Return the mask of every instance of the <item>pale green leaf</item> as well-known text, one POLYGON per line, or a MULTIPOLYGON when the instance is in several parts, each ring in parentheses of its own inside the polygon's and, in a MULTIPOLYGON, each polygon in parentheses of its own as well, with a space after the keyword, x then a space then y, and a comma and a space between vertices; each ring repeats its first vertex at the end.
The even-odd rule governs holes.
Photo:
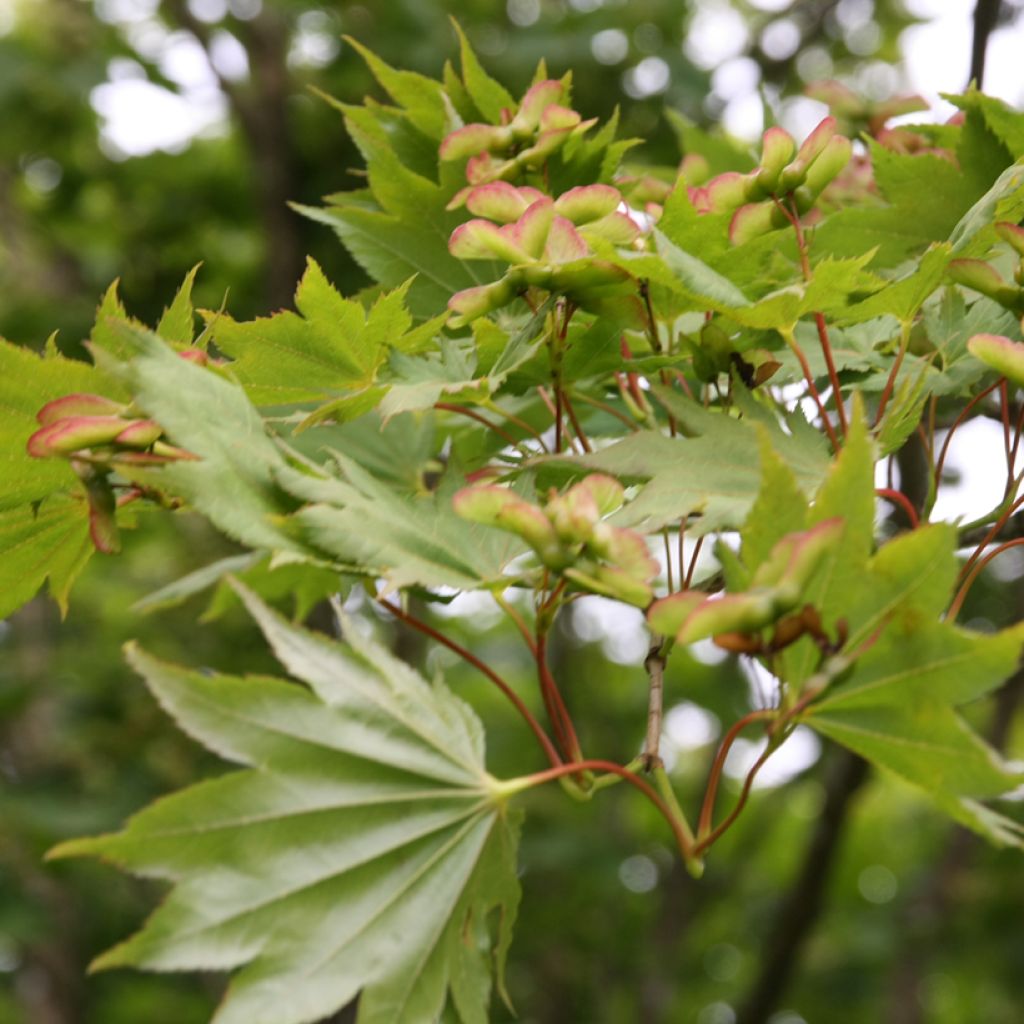
POLYGON ((32 598, 48 578, 50 593, 66 613, 68 593, 75 579, 85 566, 94 550, 88 532, 88 509, 84 496, 77 498, 60 494, 43 501, 38 508, 28 505, 0 512, 0 620, 32 598))
POLYGON ((507 109, 513 111, 519 106, 509 92, 486 73, 475 54, 461 26, 452 18, 452 23, 459 40, 462 78, 467 92, 476 106, 486 119, 494 123, 501 123, 502 111, 507 109))
POLYGON ((197 264, 187 274, 170 306, 166 308, 156 328, 156 333, 166 341, 177 348, 185 348, 192 344, 194 337, 194 312, 191 295, 195 277, 201 265, 197 264))
POLYGON ((99 855, 136 874, 170 879, 176 887, 139 933, 100 957, 97 967, 129 965, 158 970, 239 968, 214 1019, 215 1024, 309 1024, 328 1016, 360 994, 358 1024, 418 1024, 439 1019, 452 998, 466 1022, 486 1021, 490 986, 486 978, 500 966, 518 899, 515 865, 516 827, 484 766, 482 731, 475 714, 440 683, 432 686, 382 648, 347 628, 348 647, 290 625, 245 591, 242 595, 286 669, 310 689, 276 679, 227 677, 178 668, 131 647, 128 658, 181 728, 219 755, 246 768, 180 792, 141 812, 118 834, 71 841, 57 848, 55 856, 99 855), (499 936, 493 939, 487 918, 494 907, 501 911, 499 936))
POLYGON ((135 352, 130 363, 121 364, 119 372, 140 407, 163 427, 171 441, 199 458, 132 474, 187 500, 225 534, 249 546, 285 550, 304 555, 307 551, 288 537, 275 523, 298 506, 274 481, 274 470, 287 464, 242 388, 215 372, 182 359, 154 334, 126 323, 117 326, 125 349, 135 352))
POLYGON ((368 315, 358 302, 342 298, 311 258, 295 295, 298 314, 287 311, 249 322, 237 322, 223 314, 208 314, 212 336, 218 347, 233 359, 232 370, 256 405, 283 404, 319 399, 345 390, 362 389, 372 384, 379 366, 386 360, 390 342, 411 327, 411 317, 403 306, 407 285, 379 299, 368 315))
POLYGON ((835 708, 806 716, 805 721, 817 731, 840 743, 924 790, 945 797, 992 798, 1006 793, 1024 780, 1024 775, 1009 768, 994 751, 970 730, 950 707, 936 700, 925 700, 901 706, 876 705, 853 708, 835 708))

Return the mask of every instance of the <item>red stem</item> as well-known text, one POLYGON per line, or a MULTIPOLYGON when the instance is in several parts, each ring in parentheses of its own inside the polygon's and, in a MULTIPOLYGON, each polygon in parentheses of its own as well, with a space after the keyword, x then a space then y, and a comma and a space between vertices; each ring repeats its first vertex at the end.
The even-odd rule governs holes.
POLYGON ((840 447, 838 439, 827 413, 819 392, 814 382, 813 375, 804 353, 796 341, 794 336, 790 338, 790 347, 798 359, 811 396, 817 405, 824 429, 830 441, 834 453, 838 454, 840 447))
POLYGON ((897 490, 889 488, 877 488, 875 494, 899 506, 906 514, 912 529, 917 529, 919 525, 919 518, 916 510, 907 496, 901 492, 897 490))
POLYGON ((950 606, 947 615, 947 621, 951 622, 955 620, 972 586, 986 566, 996 557, 1004 551, 1017 546, 1024 545, 1024 538, 1017 538, 1006 542, 996 548, 977 563, 964 582, 950 606))
POLYGON ((720 824, 694 847, 694 854, 699 855, 713 845, 728 828, 732 825, 744 808, 757 774, 773 751, 769 746, 759 757, 746 776, 741 792, 736 804, 732 810, 720 824))
POLYGON ((950 428, 943 442, 935 468, 936 490, 940 484, 942 471, 951 441, 955 432, 967 418, 973 408, 999 386, 998 380, 973 398, 960 413, 950 428))
POLYGON ((1000 383, 1000 408, 1004 440, 1004 449, 1006 458, 1008 473, 1013 474, 1010 468, 1011 448, 1011 430, 1009 418, 1009 399, 1007 383, 1005 377, 1000 383))
POLYGON ((1011 517, 1024 503, 1024 495, 1012 503, 999 517, 975 549, 961 571, 959 578, 963 579, 991 541, 995 538, 1011 517))
POLYGON ((686 574, 683 589, 690 589, 692 581, 698 561, 699 556, 704 540, 704 535, 697 539, 686 574))
POLYGON ((568 392, 560 389, 565 408, 576 435, 579 440, 584 452, 589 453, 593 450, 587 436, 583 430, 570 399, 568 392))
POLYGON ((536 637, 536 659, 540 685, 557 736, 561 739, 563 750, 567 760, 579 760, 582 756, 577 736, 570 716, 559 689, 547 663, 547 637, 545 632, 539 630, 536 637))
MULTIPOLYGON (((818 312, 814 314, 819 340, 826 365, 842 434, 845 438, 848 431, 848 425, 837 373, 834 363, 829 336, 823 314, 818 312)), ((789 219, 794 229, 801 263, 802 274, 805 282, 809 283, 812 278, 808 248, 795 204, 791 210, 776 201, 776 205, 789 219)), ((838 451, 838 447, 834 443, 834 450, 838 451)))
POLYGON ((561 764, 562 760, 548 736, 521 699, 504 679, 489 666, 456 642, 445 636, 431 626, 383 598, 377 597, 378 602, 399 620, 430 637, 453 651, 492 681, 512 703, 534 733, 550 762, 553 766, 561 764))
POLYGON ((834 364, 832 351, 826 323, 822 313, 815 313, 814 315, 818 331, 819 341, 821 345, 826 364, 831 385, 833 389, 833 396, 842 433, 845 438, 848 431, 848 425, 836 368, 834 364))
POLYGON ((720 777, 728 754, 735 740, 746 727, 755 722, 776 718, 776 711, 763 709, 748 713, 733 724, 724 737, 713 762, 707 787, 698 822, 697 835, 702 844, 705 836, 711 834, 711 824, 720 777))
POLYGON ((479 413, 466 407, 444 402, 438 402, 433 405, 435 409, 464 415, 482 424, 514 446, 519 446, 519 440, 500 426, 495 424, 479 413))
POLYGON ((640 432, 642 428, 632 419, 609 404, 578 392, 576 396, 578 399, 603 411, 619 420, 629 429, 633 432, 640 432))
POLYGON ((681 852, 685 860, 691 860, 692 845, 683 828, 660 795, 647 783, 637 775, 626 768, 613 762, 602 760, 581 760, 560 765, 528 777, 533 784, 538 785, 571 774, 576 774, 587 770, 601 771, 619 776, 644 794, 670 824, 681 852))

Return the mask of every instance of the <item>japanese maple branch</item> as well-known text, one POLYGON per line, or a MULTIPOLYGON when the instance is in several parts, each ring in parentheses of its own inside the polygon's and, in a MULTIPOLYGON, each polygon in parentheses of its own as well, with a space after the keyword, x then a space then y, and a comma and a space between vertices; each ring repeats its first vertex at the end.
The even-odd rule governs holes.
POLYGON ((951 622, 955 620, 970 590, 987 565, 996 557, 1007 550, 1024 544, 1024 538, 1016 538, 1016 539, 1008 541, 994 549, 977 563, 962 584, 947 612, 947 621, 951 622))
MULTIPOLYGON (((840 444, 834 428, 827 413, 821 396, 814 381, 813 375, 806 357, 796 340, 792 330, 779 330, 784 340, 799 362, 808 390, 818 409, 822 424, 832 446, 834 454, 840 451, 840 444)), ((836 400, 841 404, 841 399, 836 400)))
POLYGON ((663 720, 664 692, 664 674, 667 658, 667 646, 669 642, 661 636, 652 637, 652 642, 644 664, 649 680, 649 694, 647 727, 642 758, 647 771, 651 771, 663 765, 660 755, 660 742, 663 720))
POLYGON ((725 762, 734 742, 745 728, 755 722, 773 720, 778 717, 778 712, 772 709, 761 709, 749 713, 733 723, 720 744, 713 762, 697 826, 698 845, 705 848, 710 844, 706 840, 717 833, 712 833, 711 826, 718 787, 725 762))
MULTIPOLYGON (((822 351, 826 365, 836 407, 840 428, 844 438, 849 430, 839 381, 836 369, 826 324, 822 313, 816 312, 814 316, 822 351)), ((813 278, 809 260, 809 250, 794 202, 791 198, 791 208, 787 208, 777 203, 789 219, 794 228, 804 281, 809 284, 813 278)))
POLYGON ((513 780, 502 785, 502 790, 511 794, 563 777, 588 771, 598 771, 616 775, 643 793, 669 823, 684 861, 691 866, 695 864, 693 838, 685 819, 671 809, 669 805, 653 787, 629 769, 610 761, 600 760, 582 760, 562 764, 532 775, 513 780))
POLYGON ((557 738, 561 744, 566 760, 580 760, 582 755, 575 729, 559 689, 547 663, 547 630, 539 626, 536 635, 536 658, 538 677, 543 698, 557 738))
POLYGON ((493 669, 465 648, 426 623, 383 598, 378 597, 377 601, 389 612, 401 621, 447 647, 491 680, 511 702, 533 732, 552 766, 562 764, 562 759, 539 723, 508 683, 493 669))

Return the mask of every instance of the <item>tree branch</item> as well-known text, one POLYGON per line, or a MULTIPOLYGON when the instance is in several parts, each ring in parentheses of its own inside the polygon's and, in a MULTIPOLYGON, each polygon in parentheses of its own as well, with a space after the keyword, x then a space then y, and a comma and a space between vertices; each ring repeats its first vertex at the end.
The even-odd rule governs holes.
POLYGON ((764 952, 760 959, 761 969, 738 1014, 736 1024, 764 1024, 777 1007, 799 963, 801 948, 813 929, 822 911, 824 894, 854 796, 868 777, 868 765, 862 758, 843 750, 836 757, 826 782, 826 796, 823 809, 805 853, 799 873, 774 917, 776 924, 764 945, 764 952))
POLYGON ((1001 6, 1001 0, 977 0, 973 16, 973 32, 971 52, 971 61, 968 85, 972 82, 980 89, 983 84, 987 51, 990 36, 998 22, 1001 6))

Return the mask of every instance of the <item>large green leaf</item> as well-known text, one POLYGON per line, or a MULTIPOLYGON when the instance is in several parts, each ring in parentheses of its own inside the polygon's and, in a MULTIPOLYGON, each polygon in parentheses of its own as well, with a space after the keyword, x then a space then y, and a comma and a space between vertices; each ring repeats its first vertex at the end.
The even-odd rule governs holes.
POLYGON ((140 932, 99 958, 96 967, 129 965, 160 970, 239 968, 214 1019, 217 1024, 307 1024, 329 1015, 360 993, 358 1024, 419 1024, 441 1018, 486 1024, 492 972, 500 977, 519 892, 515 869, 517 820, 505 807, 499 784, 484 770, 482 729, 474 713, 440 683, 430 685, 402 662, 346 625, 347 647, 288 624, 248 592, 242 595, 284 667, 310 688, 275 679, 223 677, 166 664, 132 646, 127 655, 164 708, 194 739, 245 769, 192 787, 141 812, 118 834, 69 841, 53 851, 55 856, 99 855, 134 873, 172 880, 175 889, 140 932), (498 938, 492 938, 489 916, 498 908, 498 938))

